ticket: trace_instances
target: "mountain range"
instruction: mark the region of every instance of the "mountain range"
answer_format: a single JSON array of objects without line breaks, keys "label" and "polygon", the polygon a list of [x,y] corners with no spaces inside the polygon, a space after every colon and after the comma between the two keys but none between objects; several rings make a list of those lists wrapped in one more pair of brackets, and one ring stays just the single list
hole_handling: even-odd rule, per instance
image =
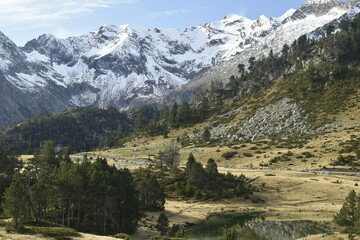
[{"label": "mountain range", "polygon": [[138,104],[153,101],[170,103],[175,100],[189,100],[194,89],[205,86],[212,81],[226,81],[231,74],[236,74],[238,64],[247,64],[249,57],[261,58],[268,55],[271,49],[277,55],[285,44],[290,44],[304,34],[315,39],[325,35],[327,26],[331,24],[336,28],[341,19],[352,19],[360,10],[360,0],[352,0],[344,3],[337,0],[309,0],[297,10],[291,9],[279,18],[269,18],[262,16],[254,20],[236,15],[229,15],[219,21],[188,28],[183,31],[175,29],[149,29],[137,26],[127,25],[118,26],[104,25],[96,31],[77,37],[61,39],[45,34],[26,43],[24,47],[19,47],[0,31],[0,127],[40,113],[52,113],[79,106],[94,106],[105,107],[110,105],[122,109],[128,109]]}]

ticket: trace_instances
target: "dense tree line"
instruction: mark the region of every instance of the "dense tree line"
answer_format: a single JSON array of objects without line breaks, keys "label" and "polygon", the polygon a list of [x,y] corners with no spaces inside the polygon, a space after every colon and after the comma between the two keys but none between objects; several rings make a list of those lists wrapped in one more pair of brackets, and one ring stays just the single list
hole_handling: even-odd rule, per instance
[{"label": "dense tree line", "polygon": [[153,106],[144,106],[138,109],[134,109],[131,114],[132,118],[134,122],[134,130],[141,133],[141,132],[151,136],[159,135],[163,135],[166,137],[169,132],[169,130],[174,129],[191,126],[197,123],[204,121],[209,115],[210,111],[210,107],[203,105],[196,106],[192,106],[187,102],[183,102],[181,105],[176,102],[170,107],[166,105],[159,109]]},{"label": "dense tree line", "polygon": [[[2,206],[6,216],[12,217],[15,229],[20,230],[26,223],[47,224],[73,228],[79,231],[102,234],[131,233],[136,230],[138,221],[143,211],[163,211],[165,204],[165,196],[180,196],[186,198],[194,198],[198,200],[250,195],[253,190],[244,175],[220,174],[217,169],[216,161],[210,158],[204,168],[190,153],[185,170],[178,169],[178,149],[172,145],[162,153],[163,165],[158,165],[137,169],[132,173],[127,169],[118,170],[113,166],[108,165],[106,159],[89,160],[85,154],[84,159],[75,163],[70,160],[69,149],[64,149],[63,153],[56,154],[54,142],[46,141],[41,149],[36,151],[33,158],[23,166],[19,165],[16,156],[2,150],[0,156],[0,161],[5,164],[0,166],[0,171],[10,177],[6,185],[2,186],[4,196]],[[163,214],[159,220],[157,228],[164,234],[171,236],[181,233],[177,226],[169,227]]]},{"label": "dense tree line", "polygon": [[[14,152],[15,151],[6,151],[0,144],[0,203],[2,202],[5,189],[11,184],[12,180],[13,177],[17,170],[21,169],[21,164],[18,160],[18,158]],[[3,211],[1,205],[0,206],[0,213]]]},{"label": "dense tree line", "polygon": [[58,151],[70,146],[72,151],[80,152],[81,151],[87,151],[96,148],[104,137],[109,135],[119,141],[132,131],[132,122],[125,113],[119,112],[116,108],[110,107],[107,109],[101,109],[93,107],[85,107],[83,108],[77,108],[60,113],[49,115],[44,114],[27,120],[19,124],[7,127],[0,134],[0,140],[6,148],[16,147],[17,151],[23,153],[28,153],[32,154],[34,150],[40,148],[44,142],[49,139],[53,140],[56,146]]},{"label": "dense tree line", "polygon": [[47,222],[73,228],[80,231],[99,233],[105,234],[122,232],[131,233],[136,229],[138,220],[140,216],[140,206],[132,175],[128,169],[120,170],[108,165],[106,160],[100,158],[92,163],[86,159],[80,163],[73,163],[69,161],[67,155],[55,155],[53,142],[47,141],[34,158],[22,171],[17,172],[14,176],[11,184],[5,191],[3,205],[4,210],[7,215],[13,217],[14,227],[18,230],[25,223],[34,220],[38,223]]},{"label": "dense tree line", "polygon": [[[141,168],[135,171],[135,178],[137,183],[146,182],[154,182],[151,184],[147,184],[149,190],[142,191],[146,193],[147,191],[152,192],[154,201],[152,205],[147,209],[161,209],[164,202],[161,200],[164,193],[168,196],[174,197],[191,198],[199,200],[229,198],[239,196],[243,196],[247,197],[253,193],[254,189],[247,181],[248,181],[244,175],[236,176],[230,173],[222,174],[218,172],[216,161],[209,158],[205,166],[195,160],[194,154],[190,154],[187,161],[185,170],[179,169],[175,165],[151,166],[148,168]],[[159,184],[166,192],[159,192]]]},{"label": "dense tree line", "polygon": [[159,211],[164,210],[165,200],[165,194],[163,186],[161,186],[157,177],[153,173],[151,168],[140,168],[134,172],[135,184],[136,182],[141,209],[145,211]]},{"label": "dense tree line", "polygon": [[173,186],[177,195],[188,197],[193,197],[200,200],[204,199],[215,198],[221,199],[222,198],[228,198],[238,196],[247,196],[251,195],[254,189],[250,184],[247,184],[247,179],[243,174],[236,176],[230,173],[222,174],[218,172],[217,165],[214,159],[209,158],[204,168],[201,163],[196,161],[194,155],[190,154],[186,163],[185,176],[182,181],[175,182]]}]

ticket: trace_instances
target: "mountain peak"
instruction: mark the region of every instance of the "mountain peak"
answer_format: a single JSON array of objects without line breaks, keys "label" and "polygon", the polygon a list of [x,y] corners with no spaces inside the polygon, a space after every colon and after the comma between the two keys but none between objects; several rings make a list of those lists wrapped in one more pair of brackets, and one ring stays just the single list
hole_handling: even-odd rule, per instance
[{"label": "mountain peak", "polygon": [[335,2],[340,2],[337,0],[309,0],[304,4],[308,5],[321,4],[325,4]]},{"label": "mountain peak", "polygon": [[225,16],[224,19],[228,19],[228,20],[241,18],[242,17],[236,14],[229,14]]},{"label": "mountain peak", "polygon": [[290,17],[297,11],[294,9],[289,9],[286,13],[279,17],[275,18],[274,19],[274,20],[280,23],[281,23],[286,19],[289,17]]},{"label": "mountain peak", "polygon": [[256,19],[261,21],[264,20],[268,20],[268,19],[265,15],[261,15]]},{"label": "mountain peak", "polygon": [[223,22],[235,22],[240,20],[244,20],[248,18],[235,14],[229,14],[225,16],[223,20]]}]

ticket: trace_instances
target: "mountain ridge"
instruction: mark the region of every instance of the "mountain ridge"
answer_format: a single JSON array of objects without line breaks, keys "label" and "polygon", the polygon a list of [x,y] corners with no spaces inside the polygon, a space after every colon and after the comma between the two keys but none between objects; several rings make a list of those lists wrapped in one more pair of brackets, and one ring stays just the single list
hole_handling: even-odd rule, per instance
[{"label": "mountain ridge", "polygon": [[[218,70],[233,73],[239,63],[246,63],[249,56],[265,57],[272,48],[277,54],[285,43],[289,43],[301,35],[306,34],[341,16],[356,6],[357,1],[341,2],[335,1],[309,1],[296,11],[291,10],[278,18],[269,18],[262,16],[254,20],[232,14],[219,21],[188,28],[183,31],[172,29],[149,29],[137,26],[123,25],[119,26],[104,25],[96,31],[77,37],[59,39],[51,35],[42,35],[30,41],[20,48],[9,43],[14,48],[8,52],[19,53],[12,64],[5,62],[0,66],[5,81],[23,93],[24,102],[37,98],[40,104],[52,97],[55,106],[43,106],[41,110],[27,109],[28,114],[22,114],[4,121],[0,125],[4,125],[43,112],[54,112],[78,106],[93,105],[103,107],[111,105],[121,109],[127,109],[160,96],[165,96],[186,84],[202,84],[211,82],[210,78],[223,80],[225,73],[218,77],[211,77],[211,71]],[[300,28],[305,20],[309,22],[316,20],[314,25]],[[314,10],[325,14],[320,17],[314,16]],[[0,112],[6,110],[10,106],[0,106]],[[231,70],[222,67],[227,64],[233,66]],[[289,36],[286,32],[291,32],[293,36]]]}]

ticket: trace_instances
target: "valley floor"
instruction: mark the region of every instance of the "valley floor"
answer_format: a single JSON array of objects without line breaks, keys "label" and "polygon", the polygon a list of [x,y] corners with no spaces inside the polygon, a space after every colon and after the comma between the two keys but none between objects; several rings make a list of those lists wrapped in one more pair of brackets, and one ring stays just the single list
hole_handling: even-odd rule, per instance
[{"label": "valley floor", "polygon": [[[184,164],[189,153],[193,153],[197,161],[205,163],[208,158],[216,159],[220,171],[224,173],[229,171],[234,174],[243,174],[249,179],[253,180],[252,184],[258,187],[260,191],[255,193],[248,199],[239,198],[216,201],[185,201],[178,199],[166,199],[165,212],[169,219],[171,224],[194,223],[204,220],[212,213],[223,213],[262,212],[266,220],[277,221],[310,220],[333,226],[332,220],[334,214],[338,212],[342,205],[345,198],[351,190],[360,191],[360,176],[355,172],[343,174],[344,171],[351,171],[350,167],[332,169],[331,163],[338,157],[343,144],[356,136],[360,136],[360,126],[354,126],[333,131],[308,138],[302,147],[294,147],[290,148],[285,144],[270,145],[263,141],[228,147],[224,146],[214,147],[189,147],[181,148],[181,163]],[[89,158],[103,157],[107,158],[109,163],[121,168],[126,167],[132,169],[152,163],[156,154],[170,144],[174,144],[176,137],[186,134],[196,129],[187,129],[172,133],[170,137],[165,139],[161,137],[143,138],[136,139],[126,144],[123,148],[87,153]],[[309,237],[305,240],[326,239],[348,239],[347,235],[332,234]],[[142,228],[135,234],[136,239],[145,239],[149,236],[156,235],[156,232]],[[284,155],[288,157],[288,161],[279,161],[261,169],[261,165],[270,163],[271,159]],[[236,157],[227,160],[220,155],[229,151],[237,151]],[[155,222],[160,213],[147,213],[149,222]],[[23,239],[21,238],[4,238],[4,233],[0,233],[0,239]],[[83,154],[72,156],[75,160],[82,158]],[[90,235],[80,239],[98,239]],[[311,157],[301,157],[308,153]],[[30,156],[23,156],[24,161]],[[290,150],[293,155],[287,155]]]},{"label": "valley floor", "polygon": [[[167,199],[166,206],[166,213],[171,224],[194,223],[204,220],[211,214],[216,213],[235,213],[262,212],[266,220],[275,221],[284,221],[307,220],[315,221],[326,225],[335,226],[332,222],[333,215],[338,212],[342,205],[345,197],[350,190],[359,188],[354,185],[360,181],[358,176],[334,175],[326,175],[303,172],[296,172],[280,170],[234,170],[221,168],[220,171],[225,172],[229,170],[235,174],[239,174],[244,173],[249,179],[257,179],[252,183],[260,187],[265,183],[265,187],[260,192],[256,192],[250,199],[246,200],[242,198],[226,199],[219,201],[181,201],[173,199]],[[330,235],[317,235],[303,239],[309,240],[322,239],[328,240],[333,239],[348,239],[347,235],[335,233]],[[157,219],[158,213],[147,213],[153,219]],[[138,236],[144,236],[140,232]]]},{"label": "valley floor", "polygon": [[[248,178],[253,179],[257,178],[253,184],[260,187],[265,182],[265,186],[260,192],[256,192],[249,200],[239,199],[226,199],[221,201],[211,202],[182,202],[171,200],[167,200],[166,207],[171,223],[191,222],[195,222],[203,219],[211,213],[232,212],[264,212],[265,220],[311,220],[321,222],[331,222],[334,214],[340,210],[344,199],[351,189],[356,189],[355,184],[359,182],[360,178],[356,176],[332,175],[325,175],[310,173],[305,173],[277,170],[231,170],[232,173],[237,174],[244,173]],[[219,169],[226,172],[230,169]]]}]

